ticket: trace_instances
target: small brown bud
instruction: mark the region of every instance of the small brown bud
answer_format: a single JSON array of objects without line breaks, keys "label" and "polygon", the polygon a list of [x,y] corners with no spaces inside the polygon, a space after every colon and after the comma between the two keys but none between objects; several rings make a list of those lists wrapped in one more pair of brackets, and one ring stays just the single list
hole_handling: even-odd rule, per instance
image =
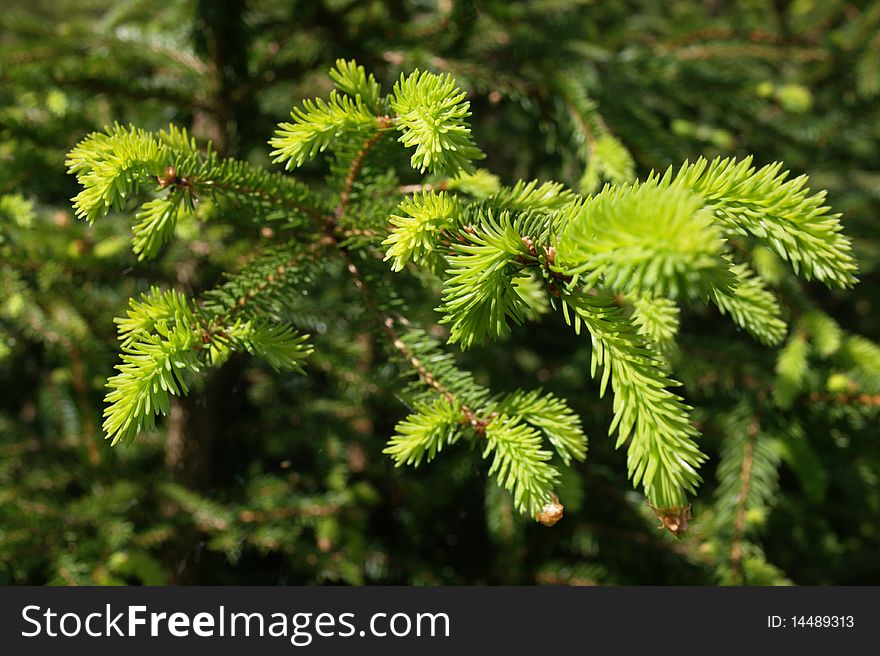
[{"label": "small brown bud", "polygon": [[172,166],[168,166],[165,171],[165,174],[157,176],[157,179],[160,185],[160,187],[164,189],[174,184],[177,180],[177,173],[176,168]]},{"label": "small brown bud", "polygon": [[558,497],[552,493],[551,499],[536,515],[536,520],[540,523],[549,527],[554,525],[563,518],[564,512],[564,507],[559,501]]},{"label": "small brown bud", "polygon": [[664,508],[657,508],[650,506],[657,515],[660,522],[657,530],[667,530],[677,537],[683,536],[687,531],[689,527],[689,521],[692,517],[690,504],[687,505]]}]

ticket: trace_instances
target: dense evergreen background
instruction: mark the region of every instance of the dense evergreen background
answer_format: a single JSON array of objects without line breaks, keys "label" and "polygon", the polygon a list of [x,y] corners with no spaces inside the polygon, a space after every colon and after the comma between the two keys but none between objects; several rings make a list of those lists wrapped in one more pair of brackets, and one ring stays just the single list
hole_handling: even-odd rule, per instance
[{"label": "dense evergreen background", "polygon": [[[841,584],[880,583],[880,438],[880,350],[847,334],[879,341],[880,230],[880,3],[833,0],[669,1],[509,0],[198,0],[138,1],[8,0],[0,24],[0,584],[223,583],[400,583]],[[471,94],[475,138],[505,182],[535,177],[579,186],[603,136],[614,137],[630,153],[638,176],[702,155],[754,155],[757,165],[779,160],[828,194],[854,241],[862,283],[846,293],[797,283],[769,257],[753,261],[765,276],[776,276],[795,329],[782,358],[739,333],[715,311],[697,307],[682,313],[682,338],[673,362],[704,433],[703,449],[710,455],[691,533],[680,541],[656,530],[654,516],[625,478],[624,456],[606,435],[612,407],[588,377],[590,346],[548,319],[516,331],[507,342],[468,353],[468,367],[497,390],[542,387],[566,398],[581,415],[591,441],[589,459],[566,477],[566,518],[551,529],[521,519],[464,447],[418,470],[396,469],[380,451],[406,408],[395,394],[400,384],[367,324],[352,311],[349,325],[327,327],[323,309],[356,306],[359,297],[330,272],[310,311],[318,348],[307,377],[277,374],[255,361],[234,358],[173,410],[160,432],[111,449],[99,431],[105,382],[116,360],[115,325],[129,297],[155,283],[195,292],[209,287],[255,245],[241,234],[206,224],[185,226],[158,260],[139,264],[129,248],[130,223],[119,218],[88,226],[74,219],[69,200],[77,188],[65,171],[64,156],[86,133],[117,121],[156,130],[175,122],[229,155],[268,165],[268,137],[297,101],[329,92],[328,68],[339,57],[356,59],[387,85],[416,66],[453,74]],[[603,178],[628,175],[626,154],[612,151]],[[297,174],[317,179],[325,173],[317,164]]]}]

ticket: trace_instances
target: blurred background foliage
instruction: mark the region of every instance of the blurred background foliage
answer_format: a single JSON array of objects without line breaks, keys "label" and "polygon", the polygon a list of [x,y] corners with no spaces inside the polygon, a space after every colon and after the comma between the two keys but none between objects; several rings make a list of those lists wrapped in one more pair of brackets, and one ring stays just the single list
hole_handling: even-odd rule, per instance
[{"label": "blurred background foliage", "polygon": [[[880,230],[880,3],[837,0],[626,0],[611,3],[594,0],[165,0],[7,0],[0,15],[0,584],[379,584],[851,584],[880,582],[880,348]],[[215,224],[182,221],[173,244],[156,261],[139,265],[129,248],[130,224],[120,218],[89,227],[72,217],[73,179],[65,173],[64,154],[87,133],[117,121],[155,130],[175,122],[232,156],[268,165],[266,139],[299,99],[328,93],[326,72],[339,57],[356,59],[387,85],[415,66],[453,74],[471,95],[475,139],[488,155],[485,165],[509,183],[518,178],[557,179],[583,191],[701,156],[753,154],[758,165],[780,160],[828,194],[854,241],[862,283],[846,293],[798,283],[767,253],[751,253],[755,267],[776,279],[795,329],[781,353],[756,344],[707,307],[683,311],[681,341],[671,358],[702,429],[709,458],[689,535],[679,540],[657,530],[654,515],[625,479],[624,457],[605,436],[612,411],[588,379],[589,346],[548,319],[515,332],[506,343],[473,350],[467,366],[496,389],[540,386],[567,399],[580,414],[591,440],[589,459],[565,474],[566,518],[550,530],[522,519],[469,454],[453,450],[443,460],[416,470],[395,470],[381,448],[406,409],[394,394],[400,383],[364,323],[327,326],[321,309],[358,303],[355,290],[339,286],[332,270],[304,310],[318,346],[307,377],[278,374],[254,361],[234,358],[173,409],[162,430],[111,450],[99,431],[104,387],[117,355],[113,317],[122,314],[129,297],[155,284],[197,292],[211,286],[261,239]],[[324,173],[315,165],[300,174],[316,178]]]}]

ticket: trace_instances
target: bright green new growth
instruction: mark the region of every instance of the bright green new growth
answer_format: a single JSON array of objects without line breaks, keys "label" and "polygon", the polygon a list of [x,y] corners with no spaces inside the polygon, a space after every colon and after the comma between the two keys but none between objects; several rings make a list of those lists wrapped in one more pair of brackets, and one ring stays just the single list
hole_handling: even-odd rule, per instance
[{"label": "bright green new growth", "polygon": [[525,318],[527,303],[515,285],[520,276],[515,276],[516,258],[525,254],[525,248],[520,235],[506,214],[498,222],[488,212],[475,231],[464,234],[468,243],[456,243],[451,246],[452,253],[446,258],[449,264],[448,277],[444,285],[443,305],[437,309],[445,315],[442,322],[451,324],[449,342],[460,342],[464,349],[481,342],[487,337],[495,339],[509,333],[509,319],[520,325]]},{"label": "bright green new growth", "polygon": [[584,275],[584,285],[592,286],[601,281],[603,287],[622,293],[643,292],[671,298],[704,298],[716,290],[727,290],[731,278],[727,263],[722,257],[724,245],[718,228],[713,222],[700,196],[680,189],[670,190],[647,186],[623,187],[608,187],[601,193],[578,206],[563,220],[567,227],[559,236],[556,265],[568,275]]},{"label": "bright green new growth", "polygon": [[422,331],[414,330],[401,336],[401,343],[412,360],[430,368],[430,378],[420,377],[420,384],[407,390],[412,399],[414,411],[396,427],[396,432],[385,451],[399,465],[418,465],[425,461],[430,462],[445,446],[454,444],[465,436],[483,441],[482,458],[491,460],[489,475],[494,474],[499,485],[511,492],[515,506],[522,512],[533,515],[552,499],[560,472],[550,463],[553,454],[543,447],[543,439],[547,440],[565,466],[573,460],[582,461],[586,457],[587,441],[579,419],[563,401],[550,394],[534,391],[495,396],[475,383],[470,374],[459,369],[449,354],[443,353],[436,342]]},{"label": "bright green new growth", "polygon": [[419,264],[434,264],[434,245],[437,241],[437,233],[452,228],[453,223],[460,212],[456,199],[445,192],[436,192],[428,191],[404,200],[399,207],[401,215],[392,215],[388,222],[396,229],[382,242],[388,249],[384,260],[393,259],[392,271],[401,271],[410,261]]},{"label": "bright green new growth", "polygon": [[445,446],[454,444],[461,435],[456,429],[460,418],[460,407],[442,396],[431,403],[421,403],[416,406],[415,411],[397,425],[396,434],[390,441],[384,452],[392,457],[398,465],[418,465],[424,460],[430,462]]},{"label": "bright green new growth", "polygon": [[484,156],[471,139],[470,128],[465,119],[470,115],[468,102],[464,100],[466,94],[459,89],[450,75],[435,75],[426,71],[422,72],[417,71],[407,77],[402,76],[396,84],[390,102],[392,110],[397,114],[397,122],[402,134],[399,141],[408,147],[416,147],[411,159],[411,166],[421,172],[427,171],[454,175],[460,171],[473,172],[473,160],[480,159]]},{"label": "bright green new growth", "polygon": [[336,61],[336,67],[330,71],[330,76],[334,81],[338,89],[352,97],[358,98],[372,111],[378,111],[381,88],[372,74],[367,75],[365,69],[354,62],[340,59]]},{"label": "bright green new growth", "polygon": [[276,136],[268,143],[276,149],[271,153],[274,163],[286,163],[286,169],[299,167],[325,150],[338,139],[352,133],[356,134],[369,129],[377,125],[377,119],[359,95],[353,98],[340,94],[333,90],[327,103],[320,99],[304,101],[302,109],[296,108],[291,112],[292,122],[280,124]]},{"label": "bright green new growth", "polygon": [[631,298],[633,306],[633,313],[632,318],[636,325],[639,333],[645,336],[662,352],[668,350],[673,344],[679,329],[680,318],[680,308],[670,299],[660,297],[656,298],[648,296],[635,296]]},{"label": "bright green new growth", "polygon": [[[701,480],[698,470],[705,457],[697,446],[698,433],[668,365],[679,327],[680,304],[711,303],[763,344],[776,345],[786,338],[786,323],[771,286],[784,276],[757,250],[751,268],[742,255],[753,240],[791,264],[793,271],[837,287],[855,283],[855,265],[837,215],[830,214],[822,192],[811,196],[804,178],[789,179],[778,164],[755,170],[749,160],[700,160],[637,183],[628,153],[591,113],[589,99],[573,90],[567,98],[585,148],[590,190],[601,177],[614,183],[592,196],[581,196],[555,182],[519,181],[508,187],[472,163],[483,156],[471,138],[467,97],[450,76],[417,71],[400,79],[388,96],[358,64],[340,60],[331,75],[337,87],[328,98],[305,101],[271,139],[274,161],[294,169],[327,150],[331,161],[329,182],[320,189],[200,150],[184,132],[173,129],[157,135],[119,126],[85,139],[67,160],[84,189],[74,200],[77,215],[90,221],[135,207],[134,248],[141,258],[157,257],[171,237],[182,212],[199,214],[201,200],[230,204],[256,226],[273,220],[281,238],[215,289],[194,300],[174,291],[153,290],[118,320],[123,361],[110,383],[105,431],[114,442],[152,428],[155,414],[167,412],[172,397],[187,394],[187,379],[205,366],[220,366],[233,350],[251,353],[275,368],[299,371],[311,350],[295,326],[295,309],[325,260],[338,260],[364,298],[364,317],[374,321],[400,366],[413,376],[402,394],[411,410],[385,449],[398,465],[417,465],[465,442],[476,446],[488,469],[519,510],[539,518],[555,507],[561,468],[586,457],[587,442],[579,419],[564,401],[539,390],[498,395],[474,382],[428,332],[413,325],[392,285],[417,268],[439,279],[438,323],[449,327],[447,342],[464,348],[504,338],[514,327],[558,308],[575,331],[588,331],[593,349],[591,374],[598,379],[600,396],[612,388],[614,417],[608,432],[626,449],[629,475],[662,517],[680,514]],[[807,313],[780,352],[775,399],[783,406],[800,392],[809,356],[832,358],[855,376],[880,371],[880,350],[843,333],[825,315]],[[434,173],[423,185],[403,185],[380,155],[393,146],[392,133],[417,171]],[[383,256],[388,265],[383,275],[373,270]]]},{"label": "bright green new growth", "polygon": [[604,395],[610,380],[614,395],[614,419],[609,431],[617,430],[617,447],[629,441],[628,454],[628,471],[635,485],[642,483],[649,500],[660,509],[683,506],[686,493],[693,492],[700,481],[697,468],[705,459],[695,443],[697,431],[690,422],[690,409],[679,396],[669,391],[677,382],[669,378],[664,365],[635,326],[610,299],[583,295],[563,296],[566,318],[579,333],[582,323],[591,335],[593,344],[592,376],[597,377],[601,369],[600,395]]},{"label": "bright green new growth", "polygon": [[788,171],[782,171],[782,163],[775,163],[755,170],[749,157],[741,161],[719,158],[709,162],[702,158],[691,164],[685,163],[673,178],[671,167],[661,176],[652,174],[647,183],[663,188],[683,188],[699,193],[713,210],[721,226],[731,233],[752,235],[783,259],[789,261],[796,274],[802,271],[807,280],[815,278],[829,286],[848,287],[855,283],[856,265],[851,253],[850,240],[842,234],[838,214],[829,214],[830,208],[824,205],[825,191],[810,195],[806,175],[788,180]]},{"label": "bright green new growth", "polygon": [[185,298],[173,292],[162,293],[159,289],[153,289],[150,297],[144,296],[142,302],[132,300],[127,319],[117,319],[123,352],[121,365],[116,366],[120,373],[111,378],[107,385],[110,390],[106,398],[109,405],[105,410],[104,430],[114,444],[143,431],[155,429],[154,418],[156,414],[167,414],[170,409],[170,396],[180,396],[189,392],[184,374],[198,372],[199,366],[194,348],[196,337],[192,328],[195,318]]},{"label": "bright green new growth", "polygon": [[298,334],[289,327],[239,320],[223,327],[215,314],[210,325],[206,316],[194,310],[186,296],[173,290],[164,291],[154,288],[139,300],[131,299],[127,316],[116,319],[122,351],[122,364],[117,366],[119,373],[108,381],[107,407],[105,411],[104,431],[114,444],[155,427],[155,415],[169,413],[171,396],[183,396],[189,392],[185,374],[198,372],[204,364],[217,366],[234,350],[243,350],[263,359],[274,368],[302,371],[300,362],[312,351],[305,342],[307,337]]}]

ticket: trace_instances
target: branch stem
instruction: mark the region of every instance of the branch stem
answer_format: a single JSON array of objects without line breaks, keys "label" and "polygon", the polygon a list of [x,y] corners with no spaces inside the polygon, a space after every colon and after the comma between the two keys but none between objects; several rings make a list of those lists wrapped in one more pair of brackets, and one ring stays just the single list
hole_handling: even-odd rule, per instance
[{"label": "branch stem", "polygon": [[738,501],[731,548],[731,571],[733,579],[739,584],[743,582],[742,559],[742,543],[746,520],[747,502],[751,481],[754,447],[759,429],[758,419],[754,417],[747,430],[747,437],[740,474],[741,483]]}]

